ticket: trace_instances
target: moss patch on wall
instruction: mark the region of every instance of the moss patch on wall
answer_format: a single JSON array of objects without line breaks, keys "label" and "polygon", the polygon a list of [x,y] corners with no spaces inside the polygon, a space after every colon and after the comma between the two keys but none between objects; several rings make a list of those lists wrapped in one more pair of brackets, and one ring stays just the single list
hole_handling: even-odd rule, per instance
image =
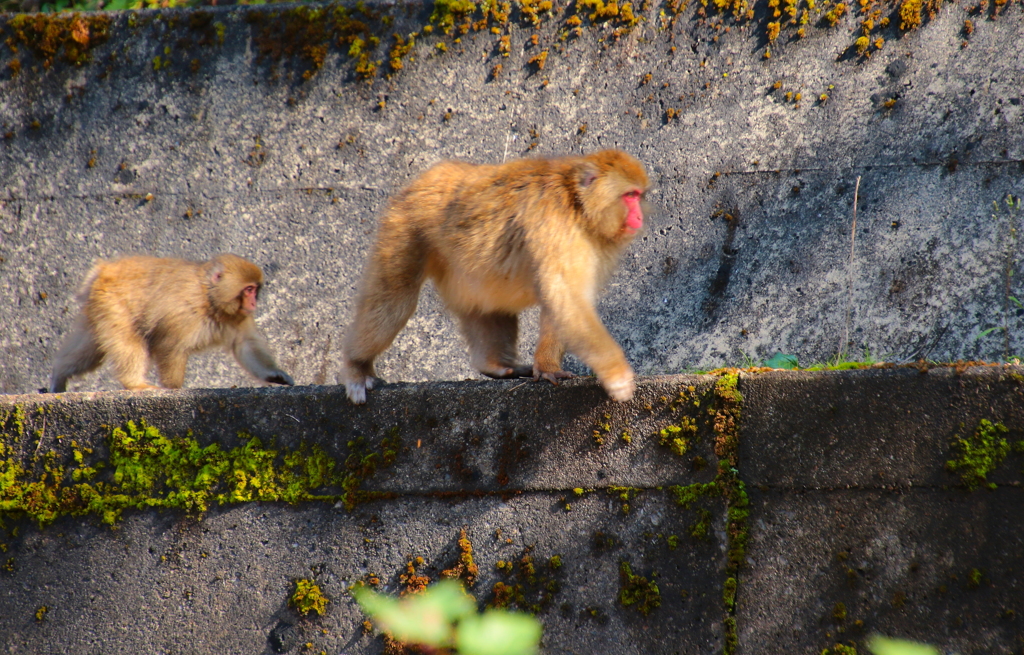
[{"label": "moss patch on wall", "polygon": [[[526,77],[541,72],[554,56],[564,53],[568,42],[589,35],[605,51],[645,24],[674,41],[677,34],[716,43],[734,37],[729,32],[761,34],[764,59],[780,56],[816,31],[849,30],[850,37],[843,61],[861,62],[950,8],[935,0],[861,0],[858,7],[845,0],[708,0],[690,5],[689,0],[666,0],[640,3],[598,0],[555,2],[548,0],[438,0],[418,4],[368,5],[362,1],[300,4],[286,7],[241,7],[225,12],[198,8],[191,12],[134,10],[157,5],[147,0],[132,10],[106,13],[69,12],[13,15],[0,24],[0,69],[15,77],[39,64],[48,71],[58,60],[79,68],[93,59],[93,50],[119,31],[118,39],[126,42],[146,34],[154,74],[188,76],[204,66],[204,57],[197,57],[200,46],[222,45],[228,37],[250,39],[272,81],[284,74],[295,83],[311,79],[337,54],[357,79],[369,82],[401,73],[414,60],[456,56],[466,53],[464,38],[494,41],[482,68],[492,81],[499,77],[512,48],[511,35],[516,28],[530,32],[522,67]],[[996,19],[1024,0],[1007,0],[963,6],[965,18],[961,47],[965,47],[983,19]],[[115,49],[103,53],[104,77],[128,59]],[[678,108],[668,106],[663,113],[666,123],[677,116]],[[76,8],[99,8],[94,0],[74,3]],[[199,0],[170,3],[179,7],[202,5]],[[813,93],[823,104],[829,95]],[[640,86],[651,81],[649,72]]]},{"label": "moss patch on wall", "polygon": [[742,412],[743,397],[738,388],[739,379],[737,370],[724,369],[715,372],[718,376],[713,387],[701,396],[692,386],[681,390],[678,398],[672,400],[668,407],[673,413],[684,409],[691,413],[676,420],[680,430],[663,430],[657,436],[660,443],[679,455],[685,455],[687,448],[679,448],[678,436],[685,433],[697,440],[702,430],[713,435],[715,455],[718,459],[717,471],[713,481],[671,486],[666,489],[680,507],[696,513],[697,518],[690,528],[690,536],[696,539],[708,538],[712,523],[712,514],[701,502],[707,499],[718,497],[725,498],[727,505],[726,527],[727,556],[723,582],[724,642],[723,652],[729,655],[738,648],[738,629],[736,621],[736,596],[746,552],[749,503],[744,484],[739,477],[739,429]]},{"label": "moss patch on wall", "polygon": [[545,564],[543,559],[534,556],[532,547],[526,547],[516,560],[500,560],[494,565],[503,579],[494,583],[489,606],[497,608],[514,608],[534,614],[538,614],[548,609],[554,602],[556,594],[561,590],[561,584],[557,578],[557,574],[562,565],[562,556],[557,554],[550,557]]},{"label": "moss patch on wall", "polygon": [[[993,423],[986,419],[981,419],[974,433],[969,436],[957,437],[952,444],[952,457],[946,462],[945,467],[948,471],[959,476],[963,485],[972,490],[984,485],[992,489],[996,488],[996,484],[987,481],[987,476],[997,468],[1011,451],[1011,444],[1005,436],[1009,430],[1003,423]],[[1024,440],[1012,446],[1018,450],[1024,451]]]},{"label": "moss patch on wall", "polygon": [[309,501],[342,502],[349,510],[361,501],[384,495],[360,490],[361,482],[395,461],[400,443],[395,429],[375,449],[367,448],[361,438],[349,442],[349,455],[341,465],[318,446],[290,449],[265,446],[260,439],[241,432],[242,445],[227,449],[216,443],[203,447],[190,435],[183,437],[167,436],[145,422],[128,421],[124,427],[113,428],[106,440],[106,458],[72,440],[70,462],[52,450],[27,459],[18,455],[17,444],[23,442],[24,416],[16,411],[0,419],[1,427],[14,430],[0,436],[0,517],[27,517],[43,527],[62,516],[96,515],[103,523],[114,525],[126,509],[166,508],[201,515],[213,506],[255,501],[302,502]]},{"label": "moss patch on wall", "polygon": [[645,616],[661,605],[660,589],[654,580],[656,573],[651,573],[651,579],[634,573],[628,562],[622,561],[620,565],[620,589],[618,600],[624,606],[629,607],[633,606]]}]

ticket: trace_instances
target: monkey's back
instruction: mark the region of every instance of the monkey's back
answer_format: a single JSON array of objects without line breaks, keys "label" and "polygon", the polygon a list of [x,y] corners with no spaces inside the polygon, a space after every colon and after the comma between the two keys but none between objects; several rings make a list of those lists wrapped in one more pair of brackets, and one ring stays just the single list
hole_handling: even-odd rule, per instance
[{"label": "monkey's back", "polygon": [[92,325],[114,326],[121,330],[130,330],[147,337],[152,337],[161,325],[186,322],[194,325],[197,317],[205,317],[209,312],[209,304],[203,282],[203,263],[176,259],[145,256],[131,256],[119,259],[98,262],[87,276],[79,296],[84,300],[83,310]]},{"label": "monkey's back", "polygon": [[426,271],[450,305],[516,312],[536,303],[535,274],[539,248],[546,250],[568,248],[573,239],[574,226],[564,221],[545,221],[550,216],[566,216],[573,211],[573,197],[568,181],[572,168],[573,158],[551,160],[521,160],[499,165],[479,165],[455,161],[442,162],[427,170],[396,197],[382,223],[378,247],[385,250],[393,237],[397,243],[411,239],[423,243]]}]

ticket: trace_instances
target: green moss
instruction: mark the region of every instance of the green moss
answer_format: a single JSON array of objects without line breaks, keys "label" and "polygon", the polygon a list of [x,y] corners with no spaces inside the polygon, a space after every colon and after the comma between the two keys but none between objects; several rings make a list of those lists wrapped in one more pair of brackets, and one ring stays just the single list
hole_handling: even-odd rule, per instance
[{"label": "green moss", "polygon": [[23,463],[8,447],[5,459],[0,460],[0,516],[26,516],[43,527],[61,516],[96,515],[105,523],[114,525],[125,509],[168,508],[201,515],[212,506],[254,501],[280,501],[292,503],[314,500],[343,503],[347,508],[376,495],[358,490],[363,480],[396,460],[398,444],[397,429],[382,440],[379,451],[364,449],[361,439],[349,441],[350,454],[342,467],[318,446],[286,449],[265,448],[260,439],[241,433],[244,444],[225,451],[217,442],[203,448],[191,437],[168,437],[144,422],[129,421],[124,428],[114,428],[105,442],[109,456],[105,461],[73,442],[68,467],[55,452],[47,451],[40,462]]},{"label": "green moss", "polygon": [[715,453],[720,461],[720,468],[723,463],[728,463],[729,467],[736,468],[738,464],[739,426],[740,415],[743,398],[737,387],[738,383],[738,375],[734,373],[728,373],[719,377],[715,386],[716,406],[712,409],[714,418],[713,427],[715,434]]},{"label": "green moss", "polygon": [[652,572],[650,581],[645,577],[634,574],[628,562],[622,561],[620,565],[620,590],[618,599],[621,604],[626,607],[636,606],[636,609],[646,616],[661,604],[660,591],[654,580],[656,573]]},{"label": "green moss", "polygon": [[[953,442],[953,458],[946,462],[945,468],[952,473],[958,474],[962,482],[968,489],[973,490],[986,483],[987,475],[997,468],[1010,452],[1009,441],[1003,435],[1009,431],[1002,423],[993,423],[986,419],[982,419],[973,435],[969,437],[958,437]],[[995,483],[987,483],[988,487],[995,489]]]},{"label": "green moss", "polygon": [[832,613],[832,617],[835,622],[839,623],[843,623],[846,619],[848,614],[846,606],[843,602],[837,602],[833,608]]},{"label": "green moss", "polygon": [[618,486],[612,486],[607,487],[607,492],[617,498],[622,504],[623,513],[628,513],[630,510],[629,502],[638,496],[642,489],[634,487]]},{"label": "green moss", "polygon": [[305,579],[300,579],[295,581],[295,589],[289,600],[289,605],[296,609],[301,615],[308,615],[312,612],[321,617],[325,612],[329,600],[323,593],[318,585],[311,580]]},{"label": "green moss", "polygon": [[735,611],[735,600],[738,584],[735,577],[728,577],[723,586],[723,601],[726,611],[731,613]]},{"label": "green moss", "polygon": [[724,634],[724,638],[723,655],[735,655],[738,648],[738,632],[736,618],[733,616],[728,616],[723,620]]}]

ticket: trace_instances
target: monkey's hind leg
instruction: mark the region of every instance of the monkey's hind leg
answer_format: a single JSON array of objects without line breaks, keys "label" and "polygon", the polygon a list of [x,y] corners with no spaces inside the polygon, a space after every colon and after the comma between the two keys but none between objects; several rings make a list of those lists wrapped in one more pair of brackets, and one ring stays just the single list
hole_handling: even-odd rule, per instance
[{"label": "monkey's hind leg", "polygon": [[153,352],[153,358],[156,362],[158,378],[162,387],[169,389],[179,389],[183,386],[188,359],[188,352],[173,351],[171,352]]},{"label": "monkey's hind leg", "polygon": [[496,379],[522,377],[530,377],[533,372],[532,367],[518,363],[518,320],[516,315],[499,312],[483,313],[469,312],[458,314],[461,326],[468,343],[472,365],[485,375]]},{"label": "monkey's hind leg", "polygon": [[97,343],[84,315],[79,314],[67,338],[56,356],[49,386],[49,393],[60,393],[66,391],[67,382],[70,378],[93,371],[101,365],[105,356]]},{"label": "monkey's hind leg", "polygon": [[[425,279],[425,257],[421,249],[407,236],[404,245],[400,238],[388,248],[381,247],[373,254],[364,276],[354,318],[345,339],[343,367],[338,380],[345,384],[348,398],[355,404],[366,403],[366,391],[373,388],[375,373],[373,363],[377,356],[388,348],[416,309],[420,289]],[[383,232],[380,240],[386,242]]]},{"label": "monkey's hind leg", "polygon": [[147,345],[142,336],[138,334],[127,323],[123,325],[108,325],[99,331],[103,336],[100,346],[106,352],[106,356],[113,364],[115,376],[125,389],[134,390],[159,389],[160,387],[147,383],[146,376],[150,362]]}]

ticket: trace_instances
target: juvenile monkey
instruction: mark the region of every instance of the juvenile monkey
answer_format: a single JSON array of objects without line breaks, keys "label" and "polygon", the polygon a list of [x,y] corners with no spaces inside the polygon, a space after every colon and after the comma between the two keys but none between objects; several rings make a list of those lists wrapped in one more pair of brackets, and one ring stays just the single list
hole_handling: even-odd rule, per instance
[{"label": "juvenile monkey", "polygon": [[[374,381],[374,359],[390,345],[416,308],[420,288],[427,278],[432,279],[448,308],[456,315],[469,345],[472,364],[485,375],[496,378],[531,376],[553,382],[572,375],[561,368],[566,348],[590,367],[613,400],[628,401],[634,393],[634,376],[624,354],[603,325],[595,309],[596,295],[613,271],[621,251],[642,228],[648,179],[640,162],[619,150],[607,150],[580,157],[520,160],[498,165],[478,165],[453,161],[439,163],[422,174],[392,200],[382,222],[362,278],[353,321],[345,340],[342,379],[351,402],[362,404]],[[517,313],[534,304],[540,304],[540,333],[532,367],[518,364]]]},{"label": "juvenile monkey", "polygon": [[259,333],[253,318],[263,280],[259,266],[233,254],[222,254],[206,262],[139,256],[99,262],[90,270],[77,297],[83,307],[55,360],[49,388],[50,393],[64,392],[68,378],[92,371],[110,359],[118,381],[127,389],[157,389],[145,380],[151,359],[157,366],[160,385],[165,388],[181,388],[189,355],[215,346],[230,349],[241,366],[256,377],[267,382],[292,385],[294,380],[278,367],[267,343]]}]

